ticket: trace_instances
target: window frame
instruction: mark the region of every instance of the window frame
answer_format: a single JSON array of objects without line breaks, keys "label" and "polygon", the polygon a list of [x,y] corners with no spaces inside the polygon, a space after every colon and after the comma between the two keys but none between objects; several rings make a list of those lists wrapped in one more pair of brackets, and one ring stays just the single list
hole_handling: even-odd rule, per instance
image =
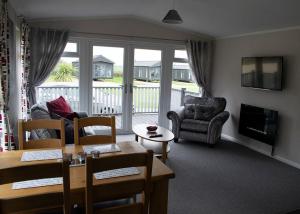
[{"label": "window frame", "polygon": [[173,62],[174,62],[178,63],[176,62],[180,63],[189,63],[188,59],[184,58],[181,58],[175,57],[175,53],[177,50],[180,51],[188,51],[185,49],[181,49],[177,48],[175,49],[174,50],[174,55]]},{"label": "window frame", "polygon": [[[79,59],[79,43],[81,43],[77,40],[69,39],[67,43],[76,43],[76,52],[70,52],[64,51],[61,57],[78,57]],[[80,59],[79,60],[80,62]]]}]

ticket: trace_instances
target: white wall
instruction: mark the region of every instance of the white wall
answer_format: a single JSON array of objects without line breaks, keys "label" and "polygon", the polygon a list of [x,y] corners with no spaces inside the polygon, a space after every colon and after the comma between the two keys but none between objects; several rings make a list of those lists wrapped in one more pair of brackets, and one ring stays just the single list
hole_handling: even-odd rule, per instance
[{"label": "white wall", "polygon": [[177,30],[173,28],[166,24],[155,24],[151,22],[143,20],[138,19],[133,17],[120,17],[118,18],[113,18],[91,19],[78,20],[74,19],[68,20],[64,19],[60,20],[33,20],[29,21],[31,25],[36,26],[48,28],[61,29],[68,29],[72,32],[82,33],[101,34],[108,35],[125,36],[129,36],[151,38],[165,39],[178,40],[182,40],[202,38],[211,38],[211,37],[188,31]]},{"label": "white wall", "polygon": [[[300,29],[261,34],[246,36],[235,38],[221,39],[216,41],[215,45],[214,66],[211,79],[212,83],[212,91],[214,96],[224,96],[227,100],[227,110],[231,113],[231,117],[224,126],[223,133],[237,140],[243,144],[266,153],[270,153],[270,147],[264,144],[243,136],[238,133],[238,129],[240,105],[242,103],[273,109],[279,111],[280,123],[278,138],[275,149],[275,157],[295,165],[300,166]],[[241,87],[241,58],[247,56],[284,56],[285,61],[284,72],[284,87],[282,91],[266,91]]]}]

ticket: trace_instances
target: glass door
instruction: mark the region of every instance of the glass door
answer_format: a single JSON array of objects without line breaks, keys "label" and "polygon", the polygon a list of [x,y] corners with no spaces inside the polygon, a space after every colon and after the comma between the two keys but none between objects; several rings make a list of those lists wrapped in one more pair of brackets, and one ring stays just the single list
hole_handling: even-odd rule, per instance
[{"label": "glass door", "polygon": [[158,118],[160,105],[159,101],[160,97],[161,68],[162,68],[161,64],[162,50],[145,49],[135,48],[134,51],[134,56],[132,84],[130,84],[130,90],[132,94],[132,126],[142,123],[154,124],[158,124]]},{"label": "glass door", "polygon": [[[105,115],[103,116],[115,115],[116,119],[116,127],[119,131],[123,129],[123,104],[124,98],[123,94],[124,88],[124,47],[112,47],[108,46],[92,45],[92,55],[93,59],[91,69],[92,67],[92,102],[91,111],[92,115]],[[103,127],[98,127],[99,130],[106,129]]]}]

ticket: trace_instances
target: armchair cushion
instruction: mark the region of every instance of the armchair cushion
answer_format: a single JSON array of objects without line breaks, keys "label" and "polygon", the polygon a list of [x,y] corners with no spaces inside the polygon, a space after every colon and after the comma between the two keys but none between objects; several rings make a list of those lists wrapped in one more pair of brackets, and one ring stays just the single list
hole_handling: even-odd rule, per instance
[{"label": "armchair cushion", "polygon": [[185,104],[184,107],[184,118],[187,119],[194,119],[195,115],[195,105],[193,104]]},{"label": "armchair cushion", "polygon": [[[33,119],[51,119],[51,118],[47,110],[47,107],[44,105],[40,104],[36,104],[31,107],[30,116]],[[51,129],[37,129],[31,131],[31,135],[30,138],[35,139],[44,139],[53,138],[57,138],[57,135],[55,130]]]},{"label": "armchair cushion", "polygon": [[214,107],[210,106],[207,106],[199,104],[195,104],[195,114],[194,119],[197,120],[201,120],[210,121],[214,116]]},{"label": "armchair cushion", "polygon": [[226,99],[222,97],[202,97],[196,97],[189,95],[188,95],[184,97],[184,103],[187,104],[198,104],[208,106],[212,106],[214,109],[213,114],[214,116],[223,111],[225,111],[224,110],[226,106]]},{"label": "armchair cushion", "polygon": [[184,130],[196,132],[207,133],[209,124],[209,121],[205,121],[190,119],[184,119],[181,124],[181,129]]}]

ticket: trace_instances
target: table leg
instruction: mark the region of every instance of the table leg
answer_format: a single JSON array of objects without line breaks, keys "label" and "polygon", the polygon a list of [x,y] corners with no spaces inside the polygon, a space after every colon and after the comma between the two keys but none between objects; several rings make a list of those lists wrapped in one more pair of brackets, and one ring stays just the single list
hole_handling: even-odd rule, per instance
[{"label": "table leg", "polygon": [[153,188],[150,197],[150,205],[149,214],[167,214],[168,212],[168,184],[169,180],[167,179],[163,179],[153,183]]},{"label": "table leg", "polygon": [[138,135],[135,135],[135,139],[138,143]]},{"label": "table leg", "polygon": [[162,162],[164,162],[165,164],[167,157],[167,150],[168,142],[162,142]]}]

